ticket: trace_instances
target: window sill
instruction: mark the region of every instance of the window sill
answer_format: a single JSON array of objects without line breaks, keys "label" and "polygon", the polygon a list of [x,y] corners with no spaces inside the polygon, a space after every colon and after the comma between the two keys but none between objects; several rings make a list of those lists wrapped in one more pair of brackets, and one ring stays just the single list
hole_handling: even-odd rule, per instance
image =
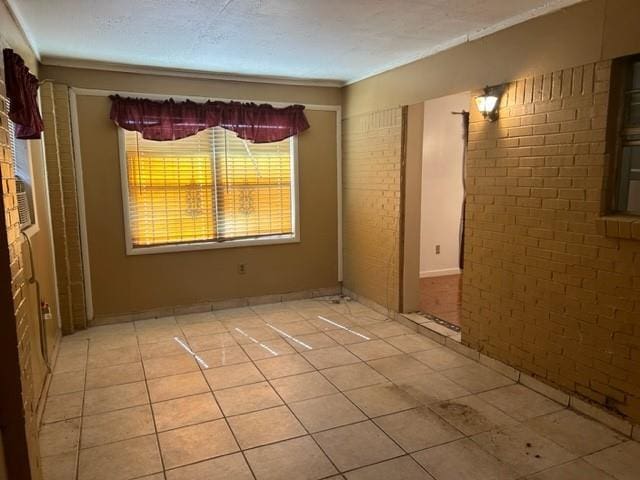
[{"label": "window sill", "polygon": [[596,227],[599,234],[609,237],[633,240],[640,240],[640,216],[626,215],[621,214],[615,215],[616,214],[599,217],[596,221]]},{"label": "window sill", "polygon": [[293,236],[276,236],[259,239],[250,239],[230,240],[223,242],[205,242],[169,245],[161,245],[141,247],[134,247],[129,243],[127,244],[127,256],[136,255],[170,253],[219,249],[242,247],[274,245],[283,244],[300,243],[299,235]]}]

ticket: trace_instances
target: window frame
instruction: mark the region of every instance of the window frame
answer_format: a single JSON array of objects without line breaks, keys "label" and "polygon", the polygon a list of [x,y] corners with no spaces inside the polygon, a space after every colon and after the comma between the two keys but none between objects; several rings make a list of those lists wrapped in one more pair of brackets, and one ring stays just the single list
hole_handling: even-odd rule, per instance
[{"label": "window frame", "polygon": [[154,245],[139,247],[134,246],[131,231],[131,220],[129,212],[128,162],[127,161],[124,129],[118,127],[118,138],[121,185],[126,256],[207,250],[218,249],[300,243],[300,228],[299,186],[298,153],[298,136],[291,137],[290,153],[291,163],[291,193],[292,225],[293,235],[275,235],[258,238],[233,239],[221,241],[215,240],[166,245]]},{"label": "window frame", "polygon": [[14,179],[18,180],[17,162],[18,164],[17,141],[23,142],[25,157],[24,161],[28,171],[28,185],[29,189],[27,193],[28,201],[31,209],[32,219],[32,223],[24,227],[20,227],[20,231],[31,238],[40,231],[40,221],[37,200],[38,197],[35,186],[32,147],[31,140],[18,139],[15,135],[15,125],[11,120],[8,115],[10,107],[10,101],[6,98],[5,103],[7,115],[7,126],[6,131],[9,138],[9,145],[13,174]]},{"label": "window frame", "polygon": [[626,103],[625,99],[632,63],[640,61],[640,55],[635,54],[614,59],[612,63],[610,87],[609,110],[607,121],[607,141],[611,147],[611,157],[608,181],[606,187],[607,206],[605,215],[612,215],[636,218],[640,217],[640,212],[629,211],[622,204],[623,199],[621,198],[623,175],[622,168],[624,147],[633,143],[625,140],[625,135],[632,134],[640,134],[640,127],[625,127]]}]

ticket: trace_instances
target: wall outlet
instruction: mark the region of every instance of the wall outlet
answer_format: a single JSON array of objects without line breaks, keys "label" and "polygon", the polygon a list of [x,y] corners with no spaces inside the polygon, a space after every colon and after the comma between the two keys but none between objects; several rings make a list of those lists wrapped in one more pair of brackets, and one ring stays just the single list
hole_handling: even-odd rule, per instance
[{"label": "wall outlet", "polygon": [[435,254],[438,255],[440,254],[440,245],[435,245]]},{"label": "wall outlet", "polygon": [[239,264],[238,265],[238,274],[243,275],[247,273],[247,264],[243,263]]}]

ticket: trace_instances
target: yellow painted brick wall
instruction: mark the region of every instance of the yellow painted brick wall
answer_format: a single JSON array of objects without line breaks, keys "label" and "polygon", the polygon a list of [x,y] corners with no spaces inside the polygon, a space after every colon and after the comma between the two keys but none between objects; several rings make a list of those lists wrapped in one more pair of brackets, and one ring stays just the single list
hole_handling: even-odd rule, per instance
[{"label": "yellow painted brick wall", "polygon": [[343,203],[344,281],[345,287],[387,308],[398,311],[399,245],[400,182],[402,139],[402,108],[395,108],[347,118],[343,123]]},{"label": "yellow painted brick wall", "polygon": [[596,222],[603,210],[604,188],[609,161],[605,133],[608,105],[611,62],[605,61],[516,81],[509,84],[501,101],[499,121],[488,123],[472,108],[469,137],[467,214],[463,298],[463,343],[566,390],[578,393],[640,422],[640,242],[606,237],[597,232]]},{"label": "yellow painted brick wall", "polygon": [[47,82],[41,87],[41,98],[43,118],[45,125],[45,147],[54,242],[54,247],[63,334],[67,334],[86,327],[86,316],[77,196],[70,114],[68,87]]},{"label": "yellow painted brick wall", "polygon": [[33,478],[39,478],[39,458],[37,412],[37,399],[33,388],[32,359],[32,350],[39,348],[31,343],[33,338],[31,327],[34,323],[34,319],[30,318],[26,303],[27,287],[24,269],[26,260],[22,256],[21,249],[22,239],[20,235],[19,218],[17,204],[15,175],[9,141],[8,118],[6,108],[6,94],[3,70],[0,66],[0,151],[1,187],[5,209],[3,213],[6,219],[7,231],[1,234],[6,234],[8,239],[10,268],[12,276],[12,286],[21,373],[22,394],[26,423],[26,427]]}]

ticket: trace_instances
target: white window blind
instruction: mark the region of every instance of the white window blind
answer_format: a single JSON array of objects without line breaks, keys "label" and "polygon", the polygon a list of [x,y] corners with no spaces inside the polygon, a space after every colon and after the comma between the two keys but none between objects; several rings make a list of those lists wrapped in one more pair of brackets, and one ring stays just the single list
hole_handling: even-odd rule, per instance
[{"label": "white window blind", "polygon": [[[7,116],[10,149],[12,157],[12,161],[14,169],[14,176],[17,170],[16,153],[16,145],[15,126],[13,122]],[[8,116],[10,109],[10,100],[5,98],[5,110]]]},{"label": "white window blind", "polygon": [[252,144],[239,139],[235,133],[217,127],[180,140],[163,142],[146,140],[137,132],[124,131],[127,176],[129,228],[132,248],[210,242],[221,242],[244,239],[294,238],[294,210],[293,197],[294,185],[292,139],[266,144]]}]

